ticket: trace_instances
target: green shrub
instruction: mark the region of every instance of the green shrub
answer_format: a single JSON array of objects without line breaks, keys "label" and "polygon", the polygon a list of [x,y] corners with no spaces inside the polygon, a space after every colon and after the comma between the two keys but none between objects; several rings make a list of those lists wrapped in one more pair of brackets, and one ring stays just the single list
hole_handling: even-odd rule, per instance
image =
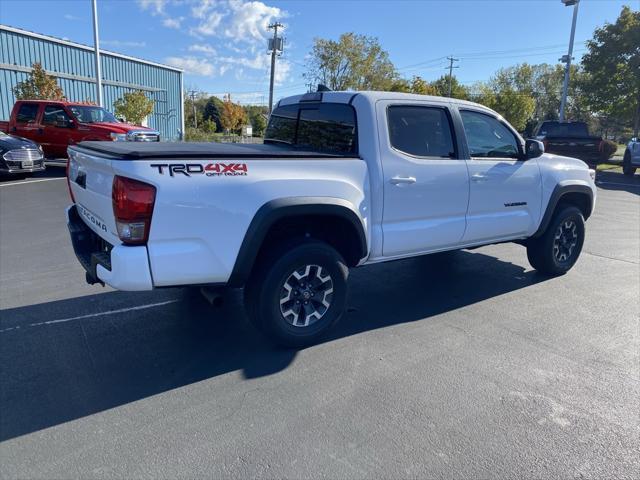
[{"label": "green shrub", "polygon": [[201,129],[197,129],[193,127],[187,127],[185,130],[185,142],[210,142],[215,141],[215,134]]}]

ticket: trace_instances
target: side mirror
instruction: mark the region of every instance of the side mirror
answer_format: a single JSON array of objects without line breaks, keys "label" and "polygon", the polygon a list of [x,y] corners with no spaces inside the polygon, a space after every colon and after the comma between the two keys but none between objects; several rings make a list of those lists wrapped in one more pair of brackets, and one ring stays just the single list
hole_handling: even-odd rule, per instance
[{"label": "side mirror", "polygon": [[543,142],[539,141],[540,140],[527,139],[525,143],[525,160],[537,158],[543,154],[545,150]]},{"label": "side mirror", "polygon": [[74,124],[73,120],[70,119],[62,115],[61,115],[56,118],[55,126],[59,128],[73,128]]}]

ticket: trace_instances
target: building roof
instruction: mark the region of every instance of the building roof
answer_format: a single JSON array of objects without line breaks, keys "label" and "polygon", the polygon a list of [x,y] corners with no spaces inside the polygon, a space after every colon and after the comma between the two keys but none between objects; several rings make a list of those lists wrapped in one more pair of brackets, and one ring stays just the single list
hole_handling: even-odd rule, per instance
[{"label": "building roof", "polygon": [[[80,49],[88,51],[94,51],[94,47],[90,46],[38,33],[18,28],[0,24],[0,30],[16,33],[22,35],[47,41]],[[178,72],[183,73],[182,69],[175,67],[151,61],[142,59],[111,51],[100,49],[100,54],[116,57],[132,61]]]}]

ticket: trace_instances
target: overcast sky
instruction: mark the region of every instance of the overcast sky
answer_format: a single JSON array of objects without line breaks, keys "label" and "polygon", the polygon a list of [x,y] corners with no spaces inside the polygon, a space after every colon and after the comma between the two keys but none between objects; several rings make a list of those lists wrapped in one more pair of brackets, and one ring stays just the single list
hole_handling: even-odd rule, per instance
[{"label": "overcast sky", "polygon": [[[238,101],[263,103],[268,96],[269,58],[266,52],[267,25],[276,19],[285,24],[286,53],[278,60],[276,98],[305,91],[304,64],[315,37],[336,38],[342,33],[351,31],[377,37],[403,76],[419,75],[431,80],[443,74],[450,54],[460,58],[455,74],[466,84],[488,79],[496,69],[526,61],[530,63],[555,63],[567,49],[573,7],[565,7],[560,0],[451,0],[377,1],[303,0],[291,1],[193,0],[98,0],[102,48],[179,67],[185,70],[185,84],[216,95],[228,92]],[[0,23],[92,45],[91,0],[0,0]],[[616,19],[623,4],[640,9],[639,0],[581,0],[576,38],[576,58],[584,52],[584,40],[590,38],[595,28]]]}]

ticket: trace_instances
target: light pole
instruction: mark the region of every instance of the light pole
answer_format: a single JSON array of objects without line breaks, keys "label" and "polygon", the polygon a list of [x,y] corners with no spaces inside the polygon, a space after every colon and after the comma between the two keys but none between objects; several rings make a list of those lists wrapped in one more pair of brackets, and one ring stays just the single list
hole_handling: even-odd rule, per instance
[{"label": "light pole", "polygon": [[94,35],[95,63],[96,85],[96,98],[98,106],[103,106],[102,86],[101,75],[100,53],[99,46],[99,40],[98,17],[97,9],[96,0],[92,0],[93,25]]},{"label": "light pole", "polygon": [[572,6],[574,7],[572,24],[568,55],[563,56],[560,61],[566,63],[562,96],[559,115],[560,122],[565,122],[565,113],[569,82],[572,57],[577,19],[579,4],[580,0],[561,0],[565,6]]}]

